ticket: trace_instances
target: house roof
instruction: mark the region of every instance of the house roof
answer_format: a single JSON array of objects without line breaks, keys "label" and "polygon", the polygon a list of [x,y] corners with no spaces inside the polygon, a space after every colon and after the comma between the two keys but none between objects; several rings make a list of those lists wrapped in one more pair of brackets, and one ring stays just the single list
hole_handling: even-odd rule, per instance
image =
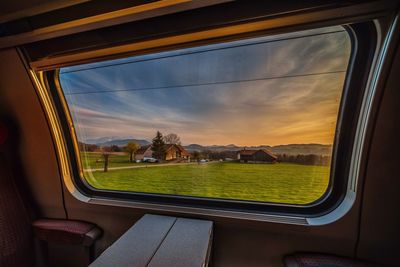
[{"label": "house roof", "polygon": [[[183,156],[189,156],[190,154],[183,146],[175,144],[166,144],[165,147],[166,152],[174,147],[175,147],[180,151]],[[142,146],[136,153],[136,155],[144,154],[148,149],[151,149],[152,145],[145,145],[147,146]]]},{"label": "house roof", "polygon": [[176,145],[181,152],[181,154],[185,156],[189,156],[191,154],[181,145]]},{"label": "house roof", "polygon": [[177,145],[173,144],[165,144],[165,151],[167,151],[171,149]]},{"label": "house roof", "polygon": [[241,150],[237,152],[241,155],[252,155],[258,151],[259,150],[249,150],[245,149],[247,150]]},{"label": "house roof", "polygon": [[178,149],[181,153],[184,156],[188,156],[191,154],[185,150],[183,146],[176,144],[166,144],[166,151],[167,151],[173,148],[174,147]]},{"label": "house roof", "polygon": [[136,155],[140,154],[144,154],[151,146],[152,145],[145,145],[147,146],[143,146],[138,149],[136,153]]},{"label": "house roof", "polygon": [[277,159],[277,156],[276,156],[272,153],[269,151],[265,149],[253,150],[249,150],[246,149],[238,151],[238,154],[242,155],[246,155],[250,156],[255,154],[257,152],[261,151],[276,159]]},{"label": "house roof", "polygon": [[271,152],[265,149],[261,149],[261,151],[265,152],[265,153],[274,158],[277,159],[278,157]]}]

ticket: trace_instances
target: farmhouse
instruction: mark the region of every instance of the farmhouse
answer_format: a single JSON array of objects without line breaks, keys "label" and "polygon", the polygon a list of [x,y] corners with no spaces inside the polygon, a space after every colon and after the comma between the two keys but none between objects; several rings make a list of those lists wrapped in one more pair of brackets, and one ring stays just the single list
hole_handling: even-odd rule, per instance
[{"label": "farmhouse", "polygon": [[277,157],[270,152],[264,149],[254,150],[248,150],[244,149],[237,152],[237,158],[240,162],[249,163],[274,163],[277,161]]},{"label": "farmhouse", "polygon": [[190,155],[181,145],[173,144],[166,144],[166,151],[165,160],[185,159],[189,159]]},{"label": "farmhouse", "polygon": [[[188,160],[190,159],[190,155],[183,147],[183,146],[175,144],[166,144],[165,147],[165,151],[166,151],[164,160],[170,160],[183,159]],[[141,147],[136,153],[135,156],[135,160],[142,160],[145,158],[152,158],[153,156],[153,152],[151,148],[151,145]]]}]

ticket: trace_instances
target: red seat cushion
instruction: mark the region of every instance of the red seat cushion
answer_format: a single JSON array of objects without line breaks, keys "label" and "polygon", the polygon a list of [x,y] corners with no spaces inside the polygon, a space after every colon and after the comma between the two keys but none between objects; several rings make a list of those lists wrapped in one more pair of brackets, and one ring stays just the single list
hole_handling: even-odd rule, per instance
[{"label": "red seat cushion", "polygon": [[35,236],[40,240],[50,242],[66,244],[83,244],[89,232],[96,228],[95,225],[87,222],[70,220],[46,219],[41,219],[34,222],[33,224]]}]

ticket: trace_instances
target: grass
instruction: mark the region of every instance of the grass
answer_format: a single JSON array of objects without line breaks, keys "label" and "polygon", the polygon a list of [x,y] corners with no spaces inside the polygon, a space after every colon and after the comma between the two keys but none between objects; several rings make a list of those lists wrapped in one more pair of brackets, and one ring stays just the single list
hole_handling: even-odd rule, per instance
[{"label": "grass", "polygon": [[[85,172],[85,177],[92,186],[99,189],[104,189],[128,191],[204,197],[234,199],[292,204],[306,204],[314,201],[321,197],[327,188],[329,180],[329,166],[314,166],[284,163],[270,164],[251,164],[227,162],[215,162],[204,164],[193,164],[170,166],[149,167],[132,169],[114,170],[105,173],[101,171]],[[123,163],[117,160],[122,160],[121,156],[115,156],[113,166],[126,166],[130,163]]]},{"label": "grass", "polygon": [[[104,166],[104,160],[101,154],[97,152],[81,152],[82,162],[83,165],[85,169],[102,169]],[[144,165],[141,163],[134,163],[129,162],[129,155],[127,154],[111,154],[109,158],[109,168],[116,167],[131,166]]]}]

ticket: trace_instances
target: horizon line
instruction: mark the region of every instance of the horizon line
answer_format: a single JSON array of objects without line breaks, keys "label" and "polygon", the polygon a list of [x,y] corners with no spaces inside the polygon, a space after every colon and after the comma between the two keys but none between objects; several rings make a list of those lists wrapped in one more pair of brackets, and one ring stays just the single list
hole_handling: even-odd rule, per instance
[{"label": "horizon line", "polygon": [[[232,143],[230,144],[202,144],[196,143],[182,144],[183,143],[179,144],[183,146],[197,145],[205,147],[218,146],[226,146],[245,147],[259,147],[264,146],[269,147],[273,147],[285,145],[318,145],[329,146],[333,146],[333,144],[315,143],[292,143],[282,144],[270,145],[266,144],[250,145],[237,145]],[[120,139],[115,139],[103,142],[101,143],[111,142],[121,140],[138,140],[145,141],[151,144],[151,142],[144,138],[143,139],[135,138],[122,138]],[[79,142],[87,144],[90,144],[86,142],[91,139],[86,139],[86,141],[78,140],[78,142]],[[108,138],[106,137],[100,137],[98,138],[91,138],[93,139],[92,140],[104,138]]]}]

